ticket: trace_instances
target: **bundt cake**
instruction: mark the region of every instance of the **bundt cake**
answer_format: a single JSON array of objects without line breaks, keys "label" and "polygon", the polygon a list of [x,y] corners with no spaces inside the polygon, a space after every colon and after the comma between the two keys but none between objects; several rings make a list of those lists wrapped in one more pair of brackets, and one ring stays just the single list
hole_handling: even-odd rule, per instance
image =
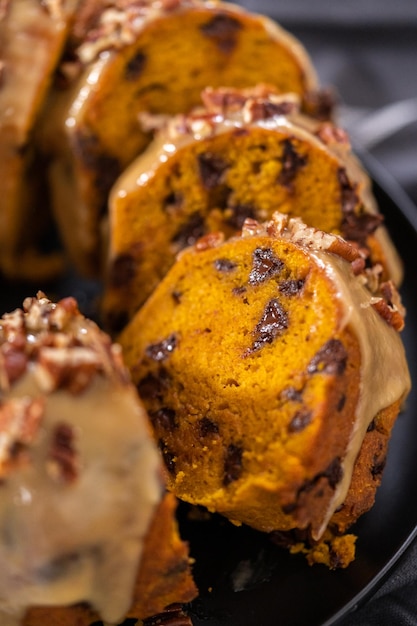
[{"label": "bundt cake", "polygon": [[103,301],[104,319],[109,329],[121,329],[152,291],[174,261],[177,252],[207,232],[221,230],[228,236],[240,228],[246,216],[261,220],[269,219],[275,210],[301,217],[309,225],[344,236],[368,251],[374,261],[382,262],[395,282],[400,280],[400,264],[386,233],[371,193],[368,177],[353,156],[346,133],[329,123],[320,123],[299,113],[297,99],[292,95],[276,96],[264,85],[251,90],[208,89],[203,92],[205,107],[171,119],[161,129],[148,149],[131,164],[113,187],[110,200],[109,263],[106,293]]},{"label": "bundt cake", "polygon": [[8,277],[43,279],[57,274],[62,268],[62,257],[57,253],[47,254],[46,247],[42,250],[42,239],[48,232],[50,217],[46,209],[45,195],[40,184],[43,172],[32,141],[34,130],[56,66],[67,38],[70,21],[78,3],[78,0],[65,0],[58,2],[51,0],[22,0],[14,1],[6,0],[0,3],[0,178],[2,186],[0,197],[0,271]]},{"label": "bundt cake", "polygon": [[318,93],[316,74],[305,51],[298,41],[267,18],[252,14],[232,4],[199,0],[113,0],[105,3],[95,0],[85,1],[73,29],[71,52],[62,67],[66,76],[81,70],[81,76],[70,79],[67,89],[56,89],[45,115],[44,151],[53,155],[50,178],[55,214],[72,261],[81,272],[94,275],[100,262],[101,219],[107,210],[107,196],[113,183],[129,162],[145,148],[151,136],[140,125],[140,113],[171,114],[187,111],[198,104],[201,91],[207,86],[229,85],[239,87],[252,86],[260,82],[269,83],[281,92],[295,92],[302,97],[306,110],[320,114],[320,104],[311,105]]},{"label": "bundt cake", "polygon": [[170,603],[189,601],[195,594],[186,545],[179,538],[174,515],[176,502],[173,496],[165,493],[160,455],[151,437],[147,416],[123,365],[119,348],[90,321],[81,315],[73,298],[66,298],[54,304],[41,294],[36,298],[26,298],[23,308],[3,316],[0,323],[0,484],[0,619],[2,626],[88,625],[100,619],[113,623],[123,620],[126,614],[143,618],[161,611]]},{"label": "bundt cake", "polygon": [[372,505],[383,467],[390,431],[411,384],[400,334],[404,312],[393,284],[379,281],[379,267],[364,271],[364,262],[358,249],[339,237],[309,228],[300,220],[276,213],[267,225],[246,219],[242,235],[224,242],[221,235],[210,234],[180,254],[176,263],[120,336],[125,359],[150,416],[167,468],[169,489],[180,498],[222,514],[231,520],[270,533],[294,533],[298,540],[292,549],[300,549],[300,531],[305,534],[309,559],[343,567],[353,558],[354,536],[338,537]]}]

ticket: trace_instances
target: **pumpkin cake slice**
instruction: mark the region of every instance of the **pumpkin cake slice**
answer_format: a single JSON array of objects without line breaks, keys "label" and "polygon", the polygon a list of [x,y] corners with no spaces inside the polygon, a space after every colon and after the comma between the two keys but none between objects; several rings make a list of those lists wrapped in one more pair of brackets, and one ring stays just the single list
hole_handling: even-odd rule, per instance
[{"label": "pumpkin cake slice", "polygon": [[131,164],[114,185],[110,197],[108,274],[103,306],[105,324],[112,330],[121,329],[143,303],[172,264],[178,251],[209,231],[223,231],[228,237],[240,229],[246,217],[262,220],[269,219],[275,210],[300,217],[309,225],[338,234],[356,242],[373,262],[381,262],[394,282],[400,282],[401,266],[372,195],[369,178],[353,155],[346,132],[329,123],[321,123],[300,113],[297,97],[291,94],[277,96],[266,85],[246,90],[206,89],[202,95],[205,106],[186,115],[176,116],[163,125],[148,149]]},{"label": "pumpkin cake slice", "polygon": [[266,226],[247,219],[242,236],[222,243],[222,237],[211,234],[198,241],[196,246],[182,252],[173,267],[120,336],[124,357],[151,418],[156,439],[162,451],[167,469],[169,489],[178,497],[265,532],[297,539],[291,549],[306,551],[311,562],[321,561],[332,567],[345,567],[354,557],[354,536],[341,536],[357,518],[372,506],[381,475],[391,429],[411,384],[403,345],[398,331],[403,327],[403,311],[393,284],[380,282],[378,268],[366,272],[358,250],[342,239],[307,227],[300,221],[277,213]]},{"label": "pumpkin cake slice", "polygon": [[0,321],[0,619],[2,626],[88,626],[101,619],[111,623],[122,622],[126,615],[142,618],[158,613],[173,602],[189,602],[197,593],[191,577],[187,546],[179,537],[175,517],[176,500],[171,494],[165,495],[162,464],[158,450],[152,439],[147,416],[121,360],[120,349],[90,321],[80,314],[74,298],[66,298],[54,304],[41,294],[36,298],[26,298],[23,307],[3,316]]},{"label": "pumpkin cake slice", "polygon": [[80,271],[89,275],[96,275],[100,268],[102,239],[101,220],[107,211],[108,192],[119,174],[148,144],[151,134],[141,127],[140,113],[171,114],[188,111],[198,104],[201,91],[208,85],[246,87],[262,82],[271,84],[280,92],[294,92],[300,95],[307,109],[316,112],[318,108],[311,104],[318,89],[317,78],[307,53],[296,39],[266,17],[252,14],[232,4],[197,0],[178,0],[162,2],[149,0],[115,0],[104,3],[95,1],[85,2],[74,24],[71,53],[72,63],[65,62],[62,66],[67,75],[82,72],[78,78],[69,80],[68,89],[56,89],[45,117],[44,148],[54,157],[50,172],[55,211],[70,257]]}]

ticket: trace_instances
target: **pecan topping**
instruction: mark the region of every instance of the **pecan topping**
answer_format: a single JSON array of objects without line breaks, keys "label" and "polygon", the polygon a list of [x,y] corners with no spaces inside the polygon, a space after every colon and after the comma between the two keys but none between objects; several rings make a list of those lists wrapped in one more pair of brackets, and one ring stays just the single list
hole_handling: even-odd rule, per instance
[{"label": "pecan topping", "polygon": [[65,389],[73,394],[78,394],[85,390],[90,384],[93,378],[98,372],[102,371],[102,362],[99,354],[86,347],[58,348],[42,347],[39,352],[39,357],[37,366],[35,370],[35,376],[42,390],[49,392],[59,389]]},{"label": "pecan topping", "polygon": [[0,406],[0,478],[3,478],[12,469],[14,465],[19,464],[25,457],[25,453],[28,447],[35,438],[40,427],[44,411],[44,400],[40,398],[32,399],[28,397],[10,399]]}]

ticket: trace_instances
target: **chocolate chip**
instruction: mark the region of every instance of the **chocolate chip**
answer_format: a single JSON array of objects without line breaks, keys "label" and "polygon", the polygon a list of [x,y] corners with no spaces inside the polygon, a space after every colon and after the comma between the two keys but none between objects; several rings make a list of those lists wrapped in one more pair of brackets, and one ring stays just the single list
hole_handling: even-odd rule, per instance
[{"label": "chocolate chip", "polygon": [[367,431],[367,432],[371,432],[376,429],[376,424],[375,419],[373,419],[368,426]]},{"label": "chocolate chip", "polygon": [[125,253],[117,256],[111,263],[109,273],[109,282],[112,287],[121,287],[129,285],[136,275],[137,265],[135,258],[131,254]]},{"label": "chocolate chip", "polygon": [[179,192],[171,191],[165,198],[163,202],[163,210],[169,214],[173,214],[177,213],[182,206],[184,201],[184,196]]},{"label": "chocolate chip", "polygon": [[156,399],[161,400],[163,396],[170,384],[170,375],[164,367],[160,367],[156,374],[150,373],[140,380],[137,387],[140,397],[147,399]]},{"label": "chocolate chip", "polygon": [[260,321],[257,325],[254,332],[255,338],[254,342],[248,353],[256,351],[262,348],[265,344],[270,343],[288,327],[288,315],[281,305],[279,301],[275,299],[271,299],[266,306]]},{"label": "chocolate chip", "polygon": [[221,259],[216,259],[214,262],[214,266],[217,271],[227,273],[232,272],[238,266],[234,262],[228,259],[224,258],[219,258]]},{"label": "chocolate chip", "polygon": [[126,65],[124,74],[126,81],[133,81],[139,78],[143,71],[147,60],[146,56],[143,52],[139,51],[128,61]]},{"label": "chocolate chip", "polygon": [[327,478],[329,483],[330,487],[335,488],[341,480],[343,476],[343,470],[340,457],[336,457],[329,465],[324,472],[323,476]]},{"label": "chocolate chip", "polygon": [[288,427],[288,431],[292,433],[296,433],[300,432],[306,428],[311,421],[312,415],[312,411],[304,408],[296,412],[291,421]]},{"label": "chocolate chip", "polygon": [[155,361],[164,361],[172,354],[178,343],[177,336],[173,333],[165,339],[160,342],[150,345],[146,348],[145,352],[147,356]]},{"label": "chocolate chip", "polygon": [[307,368],[308,374],[323,373],[333,375],[341,375],[345,370],[348,356],[345,348],[341,341],[336,339],[331,339],[323,346],[311,360]]},{"label": "chocolate chip", "polygon": [[75,437],[73,429],[70,425],[62,423],[55,426],[52,435],[51,449],[49,456],[51,464],[49,468],[53,476],[65,482],[73,482],[76,478],[78,473],[76,461]]},{"label": "chocolate chip", "polygon": [[339,167],[337,174],[341,197],[341,204],[342,212],[346,215],[353,213],[358,202],[358,197],[356,191],[355,185],[350,182],[345,168]]},{"label": "chocolate chip", "polygon": [[172,240],[180,249],[194,245],[198,239],[204,235],[206,231],[206,225],[203,217],[198,211],[189,216],[187,220],[178,229]]},{"label": "chocolate chip", "polygon": [[279,274],[284,266],[284,263],[274,255],[273,251],[269,248],[256,248],[253,253],[253,263],[249,278],[249,284],[256,285],[264,282],[275,275]]},{"label": "chocolate chip", "polygon": [[302,392],[297,390],[293,387],[287,387],[281,392],[280,396],[282,399],[294,402],[301,402],[302,398]]},{"label": "chocolate chip", "polygon": [[114,156],[105,152],[99,138],[95,135],[87,135],[79,132],[72,135],[72,148],[75,155],[83,164],[85,168],[93,172],[94,186],[98,193],[102,202],[100,209],[100,214],[103,215],[107,214],[107,197],[113,184],[120,174],[122,170],[120,161]]},{"label": "chocolate chip", "polygon": [[246,204],[231,205],[227,207],[230,214],[227,219],[226,222],[229,226],[236,230],[240,230],[242,228],[245,221],[248,218],[257,219],[257,214],[255,209],[252,205]]},{"label": "chocolate chip", "polygon": [[279,290],[282,294],[287,296],[291,296],[295,295],[301,291],[303,287],[305,282],[302,278],[298,280],[286,280],[282,282],[279,286]]},{"label": "chocolate chip", "polygon": [[205,189],[209,190],[214,188],[222,182],[224,172],[225,172],[228,166],[226,162],[220,157],[211,153],[202,153],[198,155],[198,163],[201,180]]},{"label": "chocolate chip", "polygon": [[180,291],[174,290],[171,294],[171,296],[175,304],[178,305],[181,303],[182,294]]},{"label": "chocolate chip", "polygon": [[203,417],[198,423],[198,426],[201,437],[205,437],[212,434],[217,434],[219,433],[219,429],[218,425],[207,417]]},{"label": "chocolate chip", "polygon": [[232,293],[235,295],[240,295],[246,292],[247,290],[248,289],[244,286],[240,286],[232,289]]},{"label": "chocolate chip", "polygon": [[304,167],[307,161],[306,157],[299,154],[295,149],[291,140],[287,139],[283,142],[283,153],[281,158],[282,168],[278,178],[279,183],[290,191],[293,189],[293,182],[299,170]]},{"label": "chocolate chip", "polygon": [[150,411],[149,414],[151,421],[155,428],[161,428],[170,432],[172,432],[177,427],[176,414],[175,410],[167,407],[162,407],[156,411]]},{"label": "chocolate chip", "polygon": [[225,453],[224,466],[223,484],[226,486],[235,481],[239,479],[242,473],[242,459],[243,451],[241,447],[234,444],[229,444]]},{"label": "chocolate chip", "polygon": [[386,458],[384,457],[381,461],[377,455],[375,455],[373,461],[373,463],[370,469],[371,474],[374,479],[379,479],[381,476],[385,468],[386,462]]},{"label": "chocolate chip", "polygon": [[357,214],[352,212],[344,215],[342,222],[342,229],[343,235],[346,239],[355,241],[363,245],[365,244],[369,235],[373,234],[378,227],[383,223],[383,216],[381,215],[365,213]]},{"label": "chocolate chip", "polygon": [[342,411],[345,405],[346,401],[346,395],[344,394],[342,394],[337,405],[337,411],[340,412]]},{"label": "chocolate chip", "polygon": [[171,474],[175,474],[176,470],[176,456],[166,445],[164,441],[161,438],[158,443],[159,447],[161,451],[162,457],[166,467]]},{"label": "chocolate chip", "polygon": [[204,35],[213,39],[221,51],[225,53],[230,53],[236,45],[238,32],[242,29],[241,23],[232,17],[225,14],[218,14],[201,26],[200,29]]}]

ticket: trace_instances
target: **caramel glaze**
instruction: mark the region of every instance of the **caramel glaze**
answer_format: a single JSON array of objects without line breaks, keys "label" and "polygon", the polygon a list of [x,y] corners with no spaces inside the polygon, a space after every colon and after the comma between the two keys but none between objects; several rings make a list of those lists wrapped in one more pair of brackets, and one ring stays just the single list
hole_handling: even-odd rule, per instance
[{"label": "caramel glaze", "polygon": [[342,462],[341,480],[336,486],[334,494],[324,515],[320,526],[312,529],[312,537],[318,540],[322,536],[332,515],[345,499],[352,479],[353,467],[370,423],[381,410],[388,407],[400,399],[405,400],[411,388],[411,381],[404,348],[399,332],[380,315],[374,306],[381,298],[373,293],[364,274],[355,275],[350,262],[355,258],[349,256],[353,251],[342,239],[307,227],[298,219],[289,219],[281,214],[276,213],[265,229],[252,225],[247,221],[243,233],[245,237],[266,232],[270,235],[285,238],[307,249],[312,259],[321,267],[335,287],[335,296],[339,302],[343,314],[340,321],[340,328],[350,327],[359,342],[361,356],[360,373],[360,392],[352,432]]},{"label": "caramel glaze", "polygon": [[0,488],[0,622],[11,626],[20,624],[28,606],[53,606],[87,602],[110,624],[122,620],[130,607],[132,590],[140,562],[144,538],[163,491],[158,452],[149,434],[146,415],[121,363],[119,348],[111,344],[95,325],[81,316],[71,297],[55,305],[42,296],[25,301],[25,313],[19,310],[2,318],[0,326],[1,379]]}]

